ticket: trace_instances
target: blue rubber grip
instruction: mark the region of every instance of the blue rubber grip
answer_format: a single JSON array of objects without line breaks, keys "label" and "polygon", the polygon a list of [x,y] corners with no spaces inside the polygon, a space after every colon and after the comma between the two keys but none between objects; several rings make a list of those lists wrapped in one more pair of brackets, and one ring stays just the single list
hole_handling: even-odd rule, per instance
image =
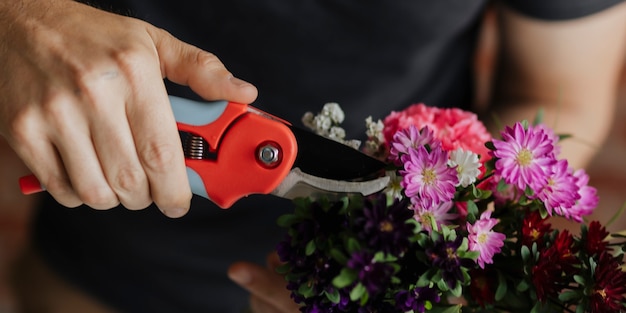
[{"label": "blue rubber grip", "polygon": [[200,126],[212,123],[220,117],[226,109],[228,102],[224,101],[200,102],[174,96],[169,96],[169,98],[176,121],[182,123],[194,126]]},{"label": "blue rubber grip", "polygon": [[[170,101],[174,116],[177,122],[195,126],[200,126],[210,124],[219,118],[223,113],[228,105],[228,101],[200,102],[174,96],[169,96]],[[200,175],[191,168],[187,167],[187,174],[192,193],[206,198],[210,200]]]}]

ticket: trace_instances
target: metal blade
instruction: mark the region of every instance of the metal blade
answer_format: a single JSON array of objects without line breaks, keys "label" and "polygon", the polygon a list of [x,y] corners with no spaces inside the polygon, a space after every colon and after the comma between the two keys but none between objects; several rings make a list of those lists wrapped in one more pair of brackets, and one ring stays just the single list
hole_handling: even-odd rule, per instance
[{"label": "metal blade", "polygon": [[340,195],[352,193],[359,193],[364,195],[368,195],[383,190],[389,183],[390,177],[385,176],[366,181],[355,182],[341,181],[317,177],[303,172],[298,168],[293,168],[281,183],[271,194],[284,198],[291,199],[299,197],[304,197],[315,196],[319,194],[327,196],[336,194]]},{"label": "metal blade", "polygon": [[293,168],[298,168],[304,173],[321,178],[346,181],[365,180],[369,178],[378,177],[385,174],[381,172],[385,167],[385,163],[371,157],[355,149],[340,143],[305,130],[290,126],[291,130],[294,134],[298,143],[298,153]]}]

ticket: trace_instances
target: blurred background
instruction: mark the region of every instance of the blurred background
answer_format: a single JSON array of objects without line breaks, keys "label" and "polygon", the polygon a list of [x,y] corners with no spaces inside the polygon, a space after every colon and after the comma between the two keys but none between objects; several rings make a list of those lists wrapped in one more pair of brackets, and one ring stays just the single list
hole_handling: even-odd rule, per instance
[{"label": "blurred background", "polygon": [[[10,274],[9,265],[19,254],[27,239],[31,212],[29,208],[33,199],[20,194],[17,184],[17,178],[29,172],[22,166],[1,166],[18,163],[1,137],[0,138],[0,207],[0,313],[14,313],[10,288],[8,287],[7,280]],[[597,209],[608,213],[604,215],[610,216],[626,203],[626,123],[622,122],[626,119],[626,56],[625,54],[617,106],[612,132],[607,141],[600,147],[597,155],[588,168],[588,172],[591,177],[590,185],[595,186],[598,190],[600,198],[600,203]],[[487,14],[481,40],[481,48],[476,60],[477,72],[477,78],[480,84],[477,96],[479,101],[484,101],[487,97],[489,88],[487,82],[490,78],[490,70],[494,62],[494,48],[497,44],[496,35],[497,31],[493,16]],[[610,230],[614,231],[626,229],[626,215],[611,226]]]}]

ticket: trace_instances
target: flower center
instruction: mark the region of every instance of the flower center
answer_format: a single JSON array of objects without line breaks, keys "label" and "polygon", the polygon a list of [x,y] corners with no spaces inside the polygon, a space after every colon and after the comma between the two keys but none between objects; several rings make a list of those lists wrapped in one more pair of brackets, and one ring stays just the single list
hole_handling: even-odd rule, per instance
[{"label": "flower center", "polygon": [[532,155],[531,151],[525,148],[521,150],[517,156],[517,163],[522,166],[529,166],[532,160]]},{"label": "flower center", "polygon": [[432,169],[424,169],[422,172],[423,180],[424,184],[429,185],[434,185],[436,180],[436,175],[434,170]]},{"label": "flower center", "polygon": [[394,229],[393,224],[389,221],[382,221],[380,224],[380,230],[383,232],[392,232]]},{"label": "flower center", "polygon": [[607,295],[605,289],[600,289],[602,290],[597,290],[596,293],[597,293],[604,299],[608,298],[607,297]]},{"label": "flower center", "polygon": [[452,248],[447,248],[446,250],[448,258],[449,259],[456,259],[456,257],[455,250]]},{"label": "flower center", "polygon": [[487,234],[483,233],[481,233],[478,237],[478,243],[483,244],[487,242]]},{"label": "flower center", "polygon": [[539,237],[540,233],[537,229],[533,229],[530,234],[531,238],[533,238],[533,240],[537,240]]}]

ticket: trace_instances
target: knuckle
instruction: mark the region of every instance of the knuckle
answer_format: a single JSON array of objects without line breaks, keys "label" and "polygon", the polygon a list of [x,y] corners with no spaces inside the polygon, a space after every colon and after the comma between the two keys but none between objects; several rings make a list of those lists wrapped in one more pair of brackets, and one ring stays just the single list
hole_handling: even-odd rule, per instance
[{"label": "knuckle", "polygon": [[118,205],[119,203],[118,199],[113,193],[110,188],[102,186],[103,187],[98,187],[81,189],[77,191],[80,199],[87,205],[95,209],[101,210],[110,209]]},{"label": "knuckle", "polygon": [[177,155],[180,149],[179,147],[167,143],[151,142],[146,144],[140,152],[145,171],[156,173],[162,173],[168,170],[168,169],[177,159]]},{"label": "knuckle", "polygon": [[143,171],[140,168],[128,166],[121,169],[116,173],[111,185],[114,191],[118,194],[123,194],[132,193],[140,190],[145,188],[146,181],[146,177]]},{"label": "knuckle", "polygon": [[48,178],[45,182],[42,182],[48,192],[60,203],[67,207],[75,207],[80,205],[83,203],[78,198],[75,192],[67,180],[59,177]]},{"label": "knuckle", "polygon": [[222,71],[226,74],[230,74],[226,70],[222,62],[213,54],[209,52],[202,50],[198,49],[193,57],[194,57],[194,63],[201,67],[205,68],[209,70],[218,71]]}]

